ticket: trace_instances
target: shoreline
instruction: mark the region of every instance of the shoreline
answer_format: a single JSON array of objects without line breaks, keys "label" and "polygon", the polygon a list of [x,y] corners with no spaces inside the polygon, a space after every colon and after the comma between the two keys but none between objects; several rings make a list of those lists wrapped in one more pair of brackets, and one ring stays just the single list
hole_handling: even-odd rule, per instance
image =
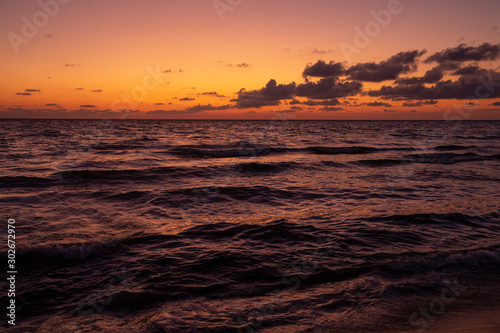
[{"label": "shoreline", "polygon": [[500,332],[500,308],[496,309],[490,309],[482,311],[472,310],[468,312],[450,312],[439,320],[434,323],[430,324],[428,329],[423,332],[434,333],[496,333]]}]

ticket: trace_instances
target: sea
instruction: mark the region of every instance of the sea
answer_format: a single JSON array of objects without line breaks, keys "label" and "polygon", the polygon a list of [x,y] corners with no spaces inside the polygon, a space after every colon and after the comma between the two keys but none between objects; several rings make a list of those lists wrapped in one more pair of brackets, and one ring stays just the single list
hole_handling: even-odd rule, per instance
[{"label": "sea", "polygon": [[[306,121],[278,119],[257,121],[161,120],[0,120],[0,165],[1,257],[0,304],[3,310],[0,329],[5,332],[415,332],[423,332],[443,318],[500,308],[500,121]],[[7,253],[9,228],[15,230],[15,251]],[[9,305],[15,300],[15,325],[9,324]],[[15,297],[7,295],[13,281],[7,279],[15,269]],[[14,260],[15,267],[7,267],[7,260]]]}]

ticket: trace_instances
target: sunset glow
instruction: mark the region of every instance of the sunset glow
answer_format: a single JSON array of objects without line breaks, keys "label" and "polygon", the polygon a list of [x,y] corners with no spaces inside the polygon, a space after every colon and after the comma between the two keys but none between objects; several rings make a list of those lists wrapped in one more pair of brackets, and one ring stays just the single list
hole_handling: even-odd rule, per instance
[{"label": "sunset glow", "polygon": [[[368,1],[232,1],[94,1],[43,0],[18,2],[1,0],[0,5],[2,16],[0,27],[4,37],[0,43],[1,71],[0,118],[81,118],[210,119],[270,119],[278,116],[290,119],[445,119],[456,117],[467,119],[500,119],[499,79],[500,31],[498,21],[499,1]],[[272,80],[289,90],[284,95],[263,89]],[[326,94],[317,94],[306,88],[306,84],[314,85],[324,79]],[[381,92],[384,85],[405,91],[401,93]],[[398,54],[408,55],[413,51],[414,55],[402,61],[392,58]],[[432,69],[435,76],[425,81],[417,81]],[[305,75],[304,70],[316,64],[314,76]],[[343,84],[351,84],[351,89],[340,92],[336,89]],[[465,68],[471,69],[464,75],[456,72]],[[405,78],[416,78],[405,82],[395,81]],[[337,72],[327,72],[336,65]]]}]

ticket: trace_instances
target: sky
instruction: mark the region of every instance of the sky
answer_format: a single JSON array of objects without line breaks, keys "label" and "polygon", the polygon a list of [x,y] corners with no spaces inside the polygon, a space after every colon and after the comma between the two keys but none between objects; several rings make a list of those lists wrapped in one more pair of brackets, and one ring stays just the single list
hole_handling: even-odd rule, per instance
[{"label": "sky", "polygon": [[0,93],[0,118],[241,119],[395,119],[470,120],[500,119],[500,0],[428,0],[169,0],[0,0]]}]

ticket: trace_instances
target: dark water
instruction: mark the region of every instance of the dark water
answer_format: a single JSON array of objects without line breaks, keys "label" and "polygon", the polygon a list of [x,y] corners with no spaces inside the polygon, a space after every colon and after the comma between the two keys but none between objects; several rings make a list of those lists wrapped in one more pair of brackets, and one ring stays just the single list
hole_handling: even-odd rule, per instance
[{"label": "dark water", "polygon": [[[478,309],[488,304],[499,305],[500,255],[500,122],[249,121],[112,121],[4,120],[0,122],[0,204],[3,219],[2,242],[6,243],[7,218],[16,218],[17,276],[17,325],[12,332],[321,332],[416,331],[424,326],[420,315],[410,318],[421,307],[426,307],[453,284],[458,291],[434,317],[451,309]],[[2,309],[7,304],[6,283],[2,278]],[[1,261],[6,262],[4,246]]]}]

